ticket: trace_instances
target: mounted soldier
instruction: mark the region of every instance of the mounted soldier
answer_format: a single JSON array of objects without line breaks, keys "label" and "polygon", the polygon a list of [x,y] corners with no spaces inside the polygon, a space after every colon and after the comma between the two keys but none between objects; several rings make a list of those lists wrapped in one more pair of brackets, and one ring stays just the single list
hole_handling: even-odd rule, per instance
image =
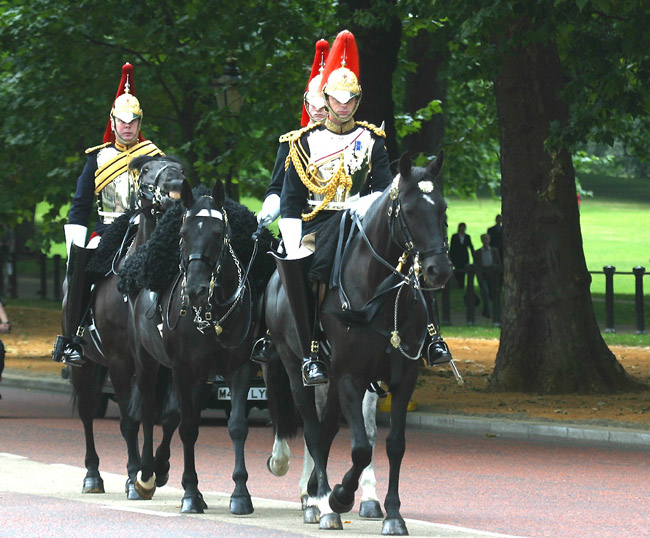
[{"label": "mounted soldier", "polygon": [[322,75],[321,86],[328,114],[324,122],[308,126],[293,134],[289,141],[290,164],[287,170],[281,197],[281,219],[279,223],[286,256],[276,259],[279,274],[288,299],[297,329],[302,359],[303,382],[306,386],[327,383],[326,365],[319,353],[318,335],[318,296],[312,302],[303,275],[304,260],[313,253],[313,235],[326,221],[346,208],[363,214],[378,194],[391,184],[392,178],[384,142],[385,135],[383,130],[365,122],[355,122],[353,117],[359,105],[362,93],[359,81],[359,62],[356,42],[351,32],[345,30],[338,35],[332,47]]},{"label": "mounted soldier", "polygon": [[[321,122],[326,118],[327,112],[321,86],[322,75],[329,52],[329,44],[327,40],[321,39],[316,42],[315,49],[315,54],[309,79],[303,97],[301,128]],[[268,226],[280,216],[280,199],[286,171],[289,165],[289,141],[299,131],[290,131],[279,138],[279,146],[272,174],[272,180],[265,194],[263,205],[257,216],[258,224]],[[269,351],[272,341],[267,333],[256,342],[250,359],[260,364],[267,364],[269,360]]]},{"label": "mounted soldier", "polygon": [[[165,155],[156,145],[142,137],[141,130],[143,112],[134,90],[133,66],[127,62],[122,68],[122,74],[115,100],[111,109],[102,144],[86,150],[87,162],[78,180],[68,217],[68,223],[64,227],[68,257],[66,280],[67,289],[65,297],[66,306],[64,324],[66,335],[58,335],[52,354],[53,360],[80,367],[84,362],[83,353],[83,324],[90,299],[90,280],[85,271],[92,250],[96,248],[103,232],[115,219],[128,210],[135,209],[137,201],[137,179],[128,169],[130,161],[137,156],[148,156]],[[94,200],[97,204],[97,216],[95,228],[87,245],[86,240],[87,228]]]}]

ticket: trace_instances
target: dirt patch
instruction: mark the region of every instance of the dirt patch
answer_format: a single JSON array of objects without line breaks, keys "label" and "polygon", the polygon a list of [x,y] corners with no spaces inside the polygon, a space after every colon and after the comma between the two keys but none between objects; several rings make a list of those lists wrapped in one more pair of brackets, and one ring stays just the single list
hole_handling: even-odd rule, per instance
[{"label": "dirt patch", "polygon": [[[650,389],[641,392],[600,395],[542,395],[519,393],[485,393],[487,378],[493,369],[498,346],[497,340],[447,338],[447,340],[465,382],[462,387],[457,384],[448,365],[429,370],[423,369],[413,400],[423,410],[445,413],[497,416],[507,416],[511,418],[539,418],[557,421],[582,422],[601,425],[615,423],[621,426],[629,425],[650,429]],[[60,330],[60,312],[41,309],[10,306],[8,312],[13,325],[11,334],[1,336],[6,348],[6,371],[17,370],[33,375],[60,374],[61,365],[50,360],[50,354],[56,335]],[[650,348],[612,346],[612,351],[628,373],[645,384],[650,385]]]}]

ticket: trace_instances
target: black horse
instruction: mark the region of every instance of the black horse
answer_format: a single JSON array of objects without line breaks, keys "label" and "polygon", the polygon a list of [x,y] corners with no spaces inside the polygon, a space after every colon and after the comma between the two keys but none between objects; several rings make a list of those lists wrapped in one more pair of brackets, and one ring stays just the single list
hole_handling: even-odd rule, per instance
[{"label": "black horse", "polygon": [[[128,309],[122,293],[118,291],[116,273],[122,263],[120,257],[128,249],[127,256],[148,239],[159,217],[170,201],[170,196],[178,197],[185,179],[182,165],[171,157],[136,157],[131,163],[130,169],[139,171],[139,209],[121,217],[106,232],[87,268],[97,275],[84,329],[85,338],[84,355],[88,360],[82,366],[71,369],[71,380],[75,394],[79,416],[83,423],[86,443],[85,465],[88,472],[84,479],[82,493],[104,493],[103,481],[99,471],[99,459],[95,446],[93,428],[94,413],[100,396],[100,390],[107,372],[110,376],[120,411],[120,430],[126,442],[128,457],[127,466],[128,478],[125,488],[128,499],[139,499],[133,485],[140,466],[139,449],[137,439],[140,424],[129,416],[128,409],[134,372],[134,357],[125,340]],[[160,453],[161,481],[169,468],[169,443],[172,435],[167,435],[161,444]],[[63,308],[63,321],[67,302],[64,293]],[[134,236],[127,231],[133,227],[137,228]],[[127,240],[132,240],[130,247]]]},{"label": "black horse", "polygon": [[[421,287],[440,288],[445,284],[451,273],[446,237],[446,205],[437,180],[443,161],[442,154],[425,168],[413,167],[407,154],[399,160],[399,172],[392,184],[373,204],[362,221],[357,217],[352,218],[350,235],[341,240],[331,284],[324,297],[321,318],[324,334],[331,346],[330,385],[327,402],[322,419],[318,421],[312,390],[303,386],[300,370],[300,351],[296,344],[296,333],[286,298],[276,272],[267,289],[266,320],[273,339],[288,374],[295,403],[303,418],[305,439],[316,466],[310,480],[308,505],[320,514],[320,528],[342,528],[340,514],[352,509],[362,470],[371,462],[372,450],[364,425],[361,401],[370,382],[384,380],[392,392],[391,423],[386,445],[390,468],[388,489],[384,504],[386,512],[382,534],[408,535],[404,521],[400,514],[399,473],[405,446],[406,410],[416,384],[420,366],[419,361],[432,317]],[[327,460],[332,441],[338,431],[341,411],[350,427],[352,465],[340,484],[330,491],[326,471]],[[284,405],[285,416],[291,419],[295,411]]]},{"label": "black horse", "polygon": [[[198,435],[202,399],[207,380],[217,374],[222,375],[231,391],[232,410],[228,420],[228,430],[235,448],[234,489],[230,501],[230,512],[234,514],[249,514],[254,511],[247,485],[248,474],[244,458],[244,444],[249,431],[245,408],[254,364],[249,360],[256,335],[258,318],[255,314],[255,293],[249,280],[245,258],[236,252],[241,241],[233,238],[222,185],[218,182],[211,193],[195,194],[188,188],[183,189],[181,199],[184,211],[180,233],[180,270],[167,285],[154,284],[141,291],[134,300],[131,315],[130,339],[137,348],[136,382],[141,392],[144,441],[142,456],[142,472],[136,484],[138,491],[144,497],[153,495],[156,479],[152,456],[152,420],[157,408],[157,396],[151,377],[161,364],[171,368],[181,414],[179,432],[184,448],[184,467],[182,485],[185,491],[181,504],[181,513],[202,513],[207,507],[199,490],[195,462],[195,445]],[[256,227],[255,217],[247,210],[247,236],[249,240]],[[161,287],[158,297],[151,289]],[[149,243],[154,244],[158,229]],[[178,271],[179,264],[177,259],[174,266]],[[248,257],[254,260],[255,256],[249,252]],[[179,241],[177,234],[174,240],[177,246]]]}]

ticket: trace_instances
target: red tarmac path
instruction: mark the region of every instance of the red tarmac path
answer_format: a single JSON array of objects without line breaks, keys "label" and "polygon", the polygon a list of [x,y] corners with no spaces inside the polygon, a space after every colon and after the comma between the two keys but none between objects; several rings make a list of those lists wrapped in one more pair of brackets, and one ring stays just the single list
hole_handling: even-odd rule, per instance
[{"label": "red tarmac path", "polygon": [[[527,441],[409,429],[401,480],[402,514],[407,518],[518,536],[563,538],[584,537],[610,538],[650,537],[650,451],[537,441]],[[83,435],[80,421],[70,413],[70,398],[66,395],[4,387],[0,383],[0,452],[21,455],[32,461],[83,466]],[[258,414],[250,429],[246,452],[250,493],[256,497],[292,501],[298,501],[298,479],[302,468],[301,441],[292,442],[292,467],[285,477],[277,478],[267,473],[266,463],[272,443],[272,432],[263,415]],[[232,450],[222,414],[213,411],[204,421],[197,445],[197,462],[201,491],[231,492]],[[118,426],[116,405],[111,402],[106,419],[95,421],[97,447],[101,460],[100,471],[125,475],[125,452]],[[341,478],[349,463],[349,436],[343,427],[332,452],[329,473],[332,486]],[[383,443],[388,430],[383,426],[379,432],[379,448],[375,459],[380,499],[385,495],[388,467]],[[172,446],[172,467],[169,486],[180,487],[182,450],[177,436]],[[295,533],[300,533],[302,523],[297,519]],[[0,483],[0,499],[6,494]],[[377,521],[377,536],[382,525]]]}]

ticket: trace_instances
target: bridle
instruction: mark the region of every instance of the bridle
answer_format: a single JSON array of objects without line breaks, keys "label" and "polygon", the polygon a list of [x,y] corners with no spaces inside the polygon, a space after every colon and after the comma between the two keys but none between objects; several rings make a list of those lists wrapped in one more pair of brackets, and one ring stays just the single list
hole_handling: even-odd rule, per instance
[{"label": "bridle", "polygon": [[[379,306],[391,291],[396,291],[393,321],[393,329],[390,333],[390,342],[393,348],[409,359],[416,360],[421,356],[427,331],[431,336],[437,330],[431,320],[432,316],[423,293],[423,288],[420,281],[420,259],[435,255],[448,253],[448,244],[446,230],[443,244],[423,252],[417,249],[410,229],[401,209],[399,183],[401,178],[399,173],[394,179],[388,194],[390,201],[387,211],[390,241],[400,249],[402,253],[395,267],[378,253],[372,245],[366,233],[361,220],[357,214],[352,216],[352,227],[345,245],[341,245],[345,226],[345,216],[341,221],[339,237],[331,285],[337,287],[342,310],[349,310],[350,302],[343,287],[342,273],[348,248],[355,233],[359,233],[373,257],[390,271],[389,275],[380,283],[371,299],[367,301],[363,308],[370,306],[374,303]],[[398,307],[401,295],[405,288],[411,291],[415,301],[422,303],[426,316],[426,330],[419,343],[419,349],[415,356],[408,355],[402,347],[398,329]],[[430,181],[422,181],[418,186],[423,193],[431,192],[434,187]],[[407,273],[402,272],[410,257],[412,261]]]},{"label": "bridle", "polygon": [[[208,295],[204,306],[192,306],[194,313],[193,322],[199,332],[206,334],[207,329],[212,328],[213,333],[223,347],[233,348],[239,346],[247,336],[252,320],[252,295],[250,289],[248,289],[249,305],[246,324],[246,330],[242,332],[240,341],[226,346],[220,339],[223,329],[223,324],[236,310],[243,300],[247,288],[250,288],[248,281],[248,275],[257,251],[257,241],[254,245],[254,250],[248,268],[244,272],[243,267],[232,246],[230,224],[225,209],[220,210],[203,208],[193,215],[188,209],[183,218],[183,225],[188,217],[196,218],[200,217],[218,219],[224,221],[224,231],[221,241],[221,246],[216,260],[209,257],[202,252],[191,252],[186,256],[182,255],[184,242],[182,235],[179,241],[180,254],[179,273],[174,288],[180,283],[180,293],[181,303],[179,313],[179,318],[186,315],[189,305],[189,298],[185,290],[187,283],[187,271],[191,262],[199,262],[207,264],[211,269],[210,281],[208,287]],[[223,266],[229,255],[232,259],[237,271],[237,287],[234,293],[224,302],[219,302],[214,295],[214,289],[220,285],[219,278]],[[216,320],[213,315],[213,305],[227,311]],[[172,288],[167,307],[167,314],[168,324],[170,318],[171,300],[174,294]],[[213,201],[212,196],[201,196],[207,199]],[[175,326],[168,326],[173,330]]]},{"label": "bridle", "polygon": [[[413,269],[417,278],[419,275],[420,267],[419,260],[433,255],[444,254],[448,254],[449,247],[447,234],[445,229],[445,238],[442,245],[425,251],[420,251],[416,249],[412,233],[401,209],[401,204],[399,196],[399,183],[401,176],[398,174],[394,179],[389,192],[391,202],[388,208],[388,224],[392,242],[400,248],[403,252],[400,258],[396,271],[400,272],[409,257],[413,258]],[[420,190],[424,192],[430,192],[434,188],[432,182],[422,182],[419,186]],[[403,239],[401,242],[398,238],[398,233]]]}]

